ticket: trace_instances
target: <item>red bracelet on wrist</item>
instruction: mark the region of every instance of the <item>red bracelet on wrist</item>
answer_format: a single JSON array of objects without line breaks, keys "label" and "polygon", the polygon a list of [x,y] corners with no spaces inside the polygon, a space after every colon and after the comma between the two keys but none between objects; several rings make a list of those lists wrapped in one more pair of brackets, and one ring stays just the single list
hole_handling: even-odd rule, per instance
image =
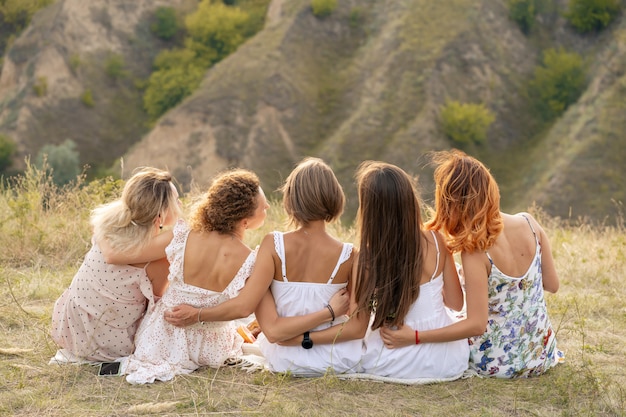
[{"label": "red bracelet on wrist", "polygon": [[415,343],[417,346],[420,342],[419,337],[418,330],[415,330]]}]

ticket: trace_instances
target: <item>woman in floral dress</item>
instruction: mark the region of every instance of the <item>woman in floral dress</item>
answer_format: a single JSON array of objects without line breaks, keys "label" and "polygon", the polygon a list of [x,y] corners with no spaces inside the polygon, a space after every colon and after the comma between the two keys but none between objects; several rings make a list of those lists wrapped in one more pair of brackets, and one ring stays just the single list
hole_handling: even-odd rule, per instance
[{"label": "woman in floral dress", "polygon": [[[419,343],[442,342],[469,337],[470,349],[470,368],[480,375],[504,378],[527,377],[542,374],[559,362],[563,355],[556,347],[556,334],[550,322],[543,291],[556,292],[560,284],[552,256],[549,241],[543,229],[532,216],[526,213],[511,215],[500,212],[498,186],[487,168],[476,159],[459,151],[436,153],[435,194],[436,215],[428,224],[429,228],[442,232],[447,239],[447,245],[452,252],[460,252],[465,280],[466,300],[466,319],[440,329],[419,331]],[[414,330],[404,326],[396,330],[384,329],[380,331],[385,342],[397,348],[415,340]]]}]

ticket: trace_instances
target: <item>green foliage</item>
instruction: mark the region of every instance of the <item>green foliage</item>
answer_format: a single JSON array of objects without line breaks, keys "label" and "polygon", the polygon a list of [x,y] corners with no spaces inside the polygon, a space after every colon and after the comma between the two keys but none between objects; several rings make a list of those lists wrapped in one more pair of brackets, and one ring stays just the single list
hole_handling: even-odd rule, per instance
[{"label": "green foliage", "polygon": [[235,7],[229,7],[221,3],[213,3],[209,0],[203,0],[196,11],[188,16],[185,21],[188,34],[185,44],[187,48],[195,53],[197,58],[209,65],[217,62],[236,50],[239,45],[245,40],[244,33],[248,19],[248,14]]},{"label": "green foliage", "polygon": [[311,6],[313,13],[316,17],[322,18],[328,16],[336,9],[337,5],[337,0],[311,0]]},{"label": "green foliage", "polygon": [[41,76],[39,77],[38,77],[36,82],[33,86],[33,90],[38,97],[42,97],[46,95],[47,93],[47,78],[42,76]]},{"label": "green foliage", "polygon": [[162,65],[161,69],[153,72],[148,81],[148,86],[143,97],[143,103],[146,110],[152,119],[156,119],[168,110],[174,107],[197,88],[204,75],[204,67],[197,65],[192,59],[183,65],[178,65],[171,59],[177,56],[183,56],[189,54],[193,54],[189,51],[179,49],[178,53],[174,51],[166,51],[160,54],[156,61]]},{"label": "green foliage", "polygon": [[585,85],[585,70],[582,57],[574,52],[567,52],[562,49],[549,49],[544,52],[542,65],[535,68],[534,77],[530,82],[528,91],[541,118],[547,121],[551,120],[563,113],[566,109],[578,99]]},{"label": "green foliage", "polygon": [[80,56],[77,54],[72,54],[69,59],[69,64],[71,69],[75,72],[78,68],[80,66],[81,62]]},{"label": "green foliage", "polygon": [[105,73],[111,78],[115,80],[122,77],[126,76],[126,71],[124,70],[125,64],[124,58],[118,54],[110,54],[107,59],[105,63]]},{"label": "green foliage", "polygon": [[456,101],[449,101],[441,108],[441,124],[445,135],[458,144],[481,143],[485,141],[489,126],[495,121],[495,117],[491,111],[483,104],[463,103]]},{"label": "green foliage", "polygon": [[54,0],[4,0],[0,2],[0,14],[4,22],[12,27],[17,31],[23,30],[29,23],[34,13],[40,9],[52,3]]},{"label": "green foliage", "polygon": [[90,108],[94,107],[95,103],[91,89],[86,89],[81,96],[81,102],[86,106]]},{"label": "green foliage", "polygon": [[72,140],[68,139],[59,145],[53,145],[49,144],[42,147],[38,153],[35,162],[35,166],[40,170],[48,172],[57,185],[63,185],[77,179],[81,171],[79,164],[79,153],[76,149],[76,144]]},{"label": "green foliage", "polygon": [[527,34],[535,24],[535,17],[537,13],[537,6],[536,4],[537,0],[507,0],[507,4],[509,9],[509,18],[517,23],[522,31]]},{"label": "green foliage", "polygon": [[619,0],[570,0],[568,10],[564,15],[576,29],[583,33],[601,30],[610,24],[617,16],[621,10],[623,3]]},{"label": "green foliage", "polygon": [[17,148],[15,142],[10,138],[4,135],[0,134],[0,173],[4,173],[12,165],[12,161]]},{"label": "green foliage", "polygon": [[171,7],[158,7],[155,13],[155,22],[150,27],[152,32],[158,37],[164,40],[170,40],[177,34],[180,29],[175,9]]}]

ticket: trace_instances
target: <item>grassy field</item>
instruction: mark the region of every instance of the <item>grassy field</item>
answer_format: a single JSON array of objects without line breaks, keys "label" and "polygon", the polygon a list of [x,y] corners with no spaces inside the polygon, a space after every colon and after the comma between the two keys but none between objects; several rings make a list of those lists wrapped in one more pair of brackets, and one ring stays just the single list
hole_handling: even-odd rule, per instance
[{"label": "grassy field", "polygon": [[[0,189],[0,352],[0,415],[41,416],[124,416],[147,415],[191,416],[221,415],[306,416],[330,415],[391,416],[579,416],[626,416],[626,289],[622,281],[626,274],[626,232],[623,219],[617,219],[616,226],[606,227],[549,218],[534,210],[549,233],[561,281],[561,290],[547,299],[559,346],[566,354],[566,361],[538,379],[500,380],[473,378],[432,385],[412,386],[364,381],[343,381],[331,375],[314,379],[295,378],[288,375],[259,372],[250,373],[234,368],[202,369],[169,382],[140,386],[129,385],[122,377],[97,377],[97,368],[89,365],[47,365],[57,348],[48,335],[53,303],[70,282],[89,246],[88,214],[92,207],[117,195],[120,183],[111,179],[59,189],[41,172],[30,168],[22,179]],[[249,243],[255,246],[266,231],[283,228],[281,209],[275,202],[264,228],[248,236]],[[354,230],[338,225],[333,229],[343,240],[354,241]]]}]

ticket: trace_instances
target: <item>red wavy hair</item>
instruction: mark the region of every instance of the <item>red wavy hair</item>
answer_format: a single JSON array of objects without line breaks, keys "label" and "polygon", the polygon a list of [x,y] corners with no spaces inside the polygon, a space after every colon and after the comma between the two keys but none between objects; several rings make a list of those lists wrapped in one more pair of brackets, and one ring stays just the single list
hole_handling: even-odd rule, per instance
[{"label": "red wavy hair", "polygon": [[500,195],[497,183],[489,171],[481,162],[459,150],[453,150],[434,153],[432,159],[435,166],[434,178],[436,187],[435,194],[435,216],[425,224],[428,229],[439,230],[446,238],[448,247],[453,252],[463,252],[486,251],[491,247],[502,230],[503,226],[500,210]]}]

